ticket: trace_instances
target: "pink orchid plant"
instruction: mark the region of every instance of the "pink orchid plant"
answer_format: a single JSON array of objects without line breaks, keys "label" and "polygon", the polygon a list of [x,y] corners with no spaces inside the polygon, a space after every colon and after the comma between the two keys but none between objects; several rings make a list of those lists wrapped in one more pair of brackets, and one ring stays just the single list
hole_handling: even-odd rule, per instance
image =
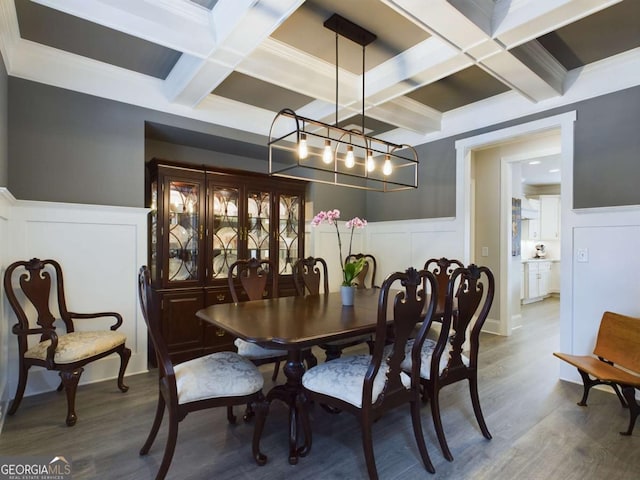
[{"label": "pink orchid plant", "polygon": [[[331,225],[335,225],[338,241],[340,265],[342,265],[343,279],[342,286],[352,286],[355,279],[364,268],[365,260],[366,259],[362,258],[354,262],[344,263],[342,253],[342,246],[340,233],[337,221],[340,217],[340,211],[336,209],[333,210],[321,211],[315,216],[311,222],[311,226],[315,227],[325,222]],[[346,222],[346,228],[350,230],[349,248],[347,258],[351,255],[352,249],[353,233],[356,228],[363,228],[367,225],[367,221],[358,217],[354,218]]]}]

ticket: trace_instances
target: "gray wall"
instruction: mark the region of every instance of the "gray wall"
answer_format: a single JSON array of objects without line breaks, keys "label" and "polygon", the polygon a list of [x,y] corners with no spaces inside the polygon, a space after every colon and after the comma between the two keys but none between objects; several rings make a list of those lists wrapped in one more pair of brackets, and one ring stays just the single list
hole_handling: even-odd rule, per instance
[{"label": "gray wall", "polygon": [[441,217],[455,216],[455,163],[456,159],[455,142],[460,139],[574,110],[578,111],[575,126],[574,185],[573,208],[581,208],[640,204],[640,190],[636,185],[640,176],[640,86],[551,110],[458,135],[417,147],[420,162],[419,177],[419,189],[415,191],[386,194],[367,192],[367,214],[369,220],[384,220]]},{"label": "gray wall", "polygon": [[[142,207],[144,202],[145,121],[224,138],[241,138],[243,132],[198,121],[10,77],[9,88],[9,189],[17,199]],[[165,144],[165,148],[155,148],[151,155],[171,159],[187,152],[180,160],[201,163],[204,157],[220,159],[221,165],[250,170],[260,166],[261,161],[203,150],[199,152]],[[265,161],[263,171],[267,169]]]},{"label": "gray wall", "polygon": [[2,57],[0,54],[0,187],[4,187],[8,186],[8,171],[9,167],[8,162],[8,78],[4,62]]},{"label": "gray wall", "polygon": [[372,221],[399,220],[422,218],[455,217],[455,199],[456,153],[454,145],[455,139],[448,138],[415,147],[418,154],[419,163],[418,176],[418,189],[389,193],[367,192],[367,211],[368,219]]},{"label": "gray wall", "polygon": [[[222,137],[239,138],[239,131],[9,77],[9,189],[17,198],[78,203],[144,206],[145,120]],[[419,190],[385,194],[317,185],[310,188],[314,210],[342,208],[344,218],[363,215],[370,221],[418,218],[455,216],[455,140],[577,109],[575,150],[574,203],[575,208],[618,205],[640,204],[640,190],[633,184],[640,176],[639,148],[640,104],[640,86],[630,89],[444,139],[417,147],[420,160]],[[251,169],[261,164],[253,159],[235,157],[234,168]],[[171,155],[180,156],[184,149],[168,148]],[[208,156],[207,152],[191,153],[195,157]],[[155,153],[159,156],[166,156],[160,147]]]},{"label": "gray wall", "polygon": [[578,111],[575,133],[574,193],[574,208],[581,208],[640,204],[640,189],[638,185],[640,178],[640,86],[620,92],[596,98],[588,102],[582,102]]}]

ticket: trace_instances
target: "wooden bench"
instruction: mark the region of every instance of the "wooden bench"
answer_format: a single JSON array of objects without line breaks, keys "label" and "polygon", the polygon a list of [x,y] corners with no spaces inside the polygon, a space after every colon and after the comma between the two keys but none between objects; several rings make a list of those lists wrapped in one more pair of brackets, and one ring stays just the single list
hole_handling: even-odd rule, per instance
[{"label": "wooden bench", "polygon": [[[631,435],[637,418],[640,412],[640,406],[635,398],[635,389],[640,389],[640,319],[606,311],[602,318],[593,355],[578,356],[554,352],[555,356],[576,367],[582,378],[584,390],[582,400],[577,404],[585,407],[590,388],[595,385],[602,384],[612,386],[624,408],[629,408],[630,414],[630,422],[626,432],[619,432],[623,435]],[[621,395],[618,386],[623,390]]]}]

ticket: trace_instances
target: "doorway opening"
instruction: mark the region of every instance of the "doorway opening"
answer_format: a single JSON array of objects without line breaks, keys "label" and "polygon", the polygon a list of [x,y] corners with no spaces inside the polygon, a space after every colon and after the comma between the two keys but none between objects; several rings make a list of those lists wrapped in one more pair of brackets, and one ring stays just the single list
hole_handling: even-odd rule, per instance
[{"label": "doorway opening", "polygon": [[[575,111],[456,141],[458,173],[461,177],[458,185],[464,186],[457,199],[457,213],[463,220],[465,262],[475,261],[488,266],[496,273],[496,290],[498,294],[485,327],[486,331],[502,335],[510,335],[521,319],[520,308],[521,283],[513,279],[523,277],[521,257],[513,257],[512,207],[513,187],[513,164],[524,160],[513,152],[502,155],[499,162],[492,165],[484,178],[472,169],[477,166],[472,160],[481,152],[501,145],[506,146],[527,138],[557,134],[559,138],[559,150],[554,153],[560,155],[561,170],[569,173],[561,177],[560,188],[563,194],[560,198],[558,217],[561,221],[563,214],[570,208],[571,178],[573,159],[573,123],[576,117]],[[481,224],[497,238],[492,245],[483,245],[482,232],[472,227]],[[489,197],[492,207],[482,207],[478,205],[479,195],[484,189]],[[484,187],[484,180],[492,175],[495,187]],[[559,241],[562,245],[568,240],[560,235]],[[476,193],[471,196],[472,184]]]}]

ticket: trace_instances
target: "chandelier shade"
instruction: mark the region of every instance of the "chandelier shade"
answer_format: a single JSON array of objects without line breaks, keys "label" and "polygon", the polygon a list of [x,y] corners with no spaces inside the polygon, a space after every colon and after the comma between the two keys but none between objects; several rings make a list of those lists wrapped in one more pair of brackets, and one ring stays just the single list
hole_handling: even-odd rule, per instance
[{"label": "chandelier shade", "polygon": [[[269,174],[278,176],[381,192],[388,192],[418,188],[418,158],[416,150],[408,145],[400,145],[370,136],[365,133],[365,50],[367,45],[376,40],[377,36],[335,13],[323,23],[325,27],[335,32],[336,52],[336,119],[333,125],[299,115],[292,109],[284,108],[277,113],[270,127],[268,144],[269,156]],[[338,84],[338,36],[344,37],[362,46],[362,128],[348,130],[338,126]]]},{"label": "chandelier shade", "polygon": [[400,145],[392,143],[363,134],[359,129],[349,130],[298,115],[291,109],[286,108],[280,111],[273,120],[269,135],[269,173],[278,176],[381,192],[388,192],[418,188],[418,162],[416,150],[408,145]]}]

